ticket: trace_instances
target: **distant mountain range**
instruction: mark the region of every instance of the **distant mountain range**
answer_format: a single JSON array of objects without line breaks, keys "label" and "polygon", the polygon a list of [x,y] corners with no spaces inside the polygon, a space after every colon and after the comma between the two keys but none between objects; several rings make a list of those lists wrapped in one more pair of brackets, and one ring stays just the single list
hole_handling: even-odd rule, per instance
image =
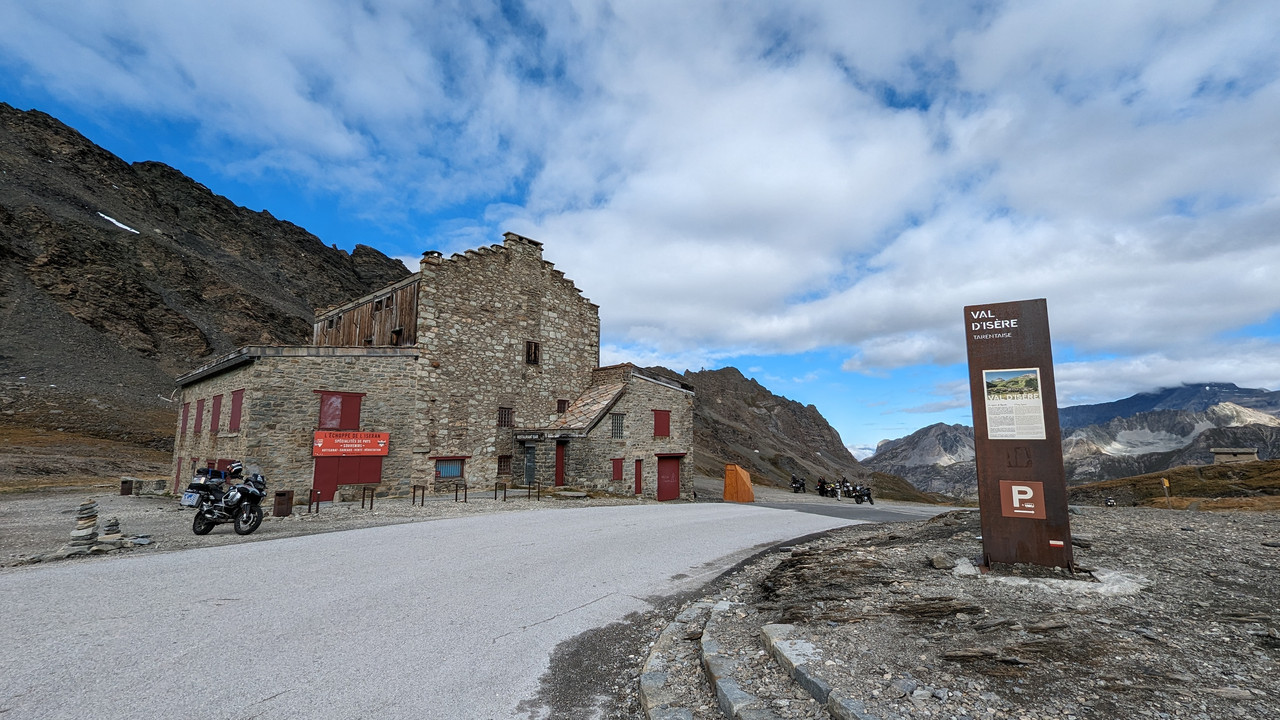
[{"label": "distant mountain range", "polygon": [[1071,429],[1106,423],[1117,418],[1131,417],[1139,413],[1166,410],[1203,411],[1214,405],[1225,402],[1273,415],[1280,414],[1280,392],[1261,389],[1242,388],[1230,383],[1202,383],[1177,386],[1146,393],[1140,393],[1127,398],[1107,403],[1067,407],[1059,409],[1059,416],[1064,435]]},{"label": "distant mountain range", "polygon": [[[1064,464],[1069,485],[1133,476],[1183,465],[1211,463],[1214,447],[1257,447],[1261,460],[1280,456],[1280,392],[1244,388],[1228,383],[1210,383],[1167,388],[1109,403],[1061,408],[1059,414],[1063,428]],[[921,490],[968,498],[976,495],[976,469],[973,430],[970,426],[935,424],[902,438],[882,442],[873,456],[862,461],[867,468],[904,477]]]}]

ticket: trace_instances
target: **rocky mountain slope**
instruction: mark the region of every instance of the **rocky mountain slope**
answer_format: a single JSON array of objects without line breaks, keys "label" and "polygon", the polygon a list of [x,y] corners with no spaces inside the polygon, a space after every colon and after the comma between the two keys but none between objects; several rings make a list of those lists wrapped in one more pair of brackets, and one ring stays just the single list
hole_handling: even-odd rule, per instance
[{"label": "rocky mountain slope", "polygon": [[1148,393],[1140,393],[1114,402],[1066,407],[1059,410],[1060,423],[1065,437],[1071,429],[1106,423],[1117,418],[1131,417],[1140,413],[1162,410],[1181,410],[1195,412],[1205,411],[1211,406],[1226,402],[1272,415],[1280,414],[1280,392],[1259,389],[1241,388],[1231,383],[1205,383],[1167,388]]},{"label": "rocky mountain slope", "polygon": [[168,402],[174,376],[197,365],[201,359],[251,343],[296,343],[309,341],[313,309],[347,301],[409,274],[402,264],[367,246],[357,246],[353,254],[328,246],[298,226],[237,206],[162,163],[126,163],[49,115],[0,105],[0,422],[50,428],[163,444],[173,425],[173,411]]},{"label": "rocky mountain slope", "polygon": [[[1104,423],[1065,429],[1063,442],[1064,464],[1069,485],[1140,475],[1182,465],[1200,465],[1212,463],[1212,447],[1255,447],[1262,459],[1280,456],[1280,417],[1225,401],[1200,409],[1165,409],[1141,412],[1125,417],[1113,417]],[[921,490],[963,497],[976,496],[976,465],[973,450],[973,429],[967,426],[935,424],[901,439],[882,442],[874,455],[863,462],[869,468],[904,477]],[[1269,391],[1241,390],[1236,397],[1258,397]],[[1203,395],[1193,394],[1187,398],[1193,408],[1203,403]],[[1138,407],[1143,404],[1118,401],[1111,408]],[[1075,417],[1103,417],[1108,413],[1091,411]],[[1063,408],[1064,415],[1074,408]]]},{"label": "rocky mountain slope", "polygon": [[722,475],[725,463],[738,464],[751,473],[753,481],[784,486],[792,473],[814,479],[820,476],[831,478],[843,475],[851,478],[869,475],[843,444],[838,434],[812,405],[806,406],[772,393],[753,379],[745,378],[737,368],[687,372],[675,376],[694,387],[695,393],[694,431],[695,435],[694,461],[697,471],[712,476]]}]

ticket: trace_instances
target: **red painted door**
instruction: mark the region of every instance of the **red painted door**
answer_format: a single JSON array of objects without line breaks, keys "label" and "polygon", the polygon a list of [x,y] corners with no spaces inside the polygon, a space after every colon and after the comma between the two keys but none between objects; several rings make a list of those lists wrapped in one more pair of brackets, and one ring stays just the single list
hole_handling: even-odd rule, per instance
[{"label": "red painted door", "polygon": [[657,500],[662,501],[667,500],[678,499],[680,495],[680,457],[658,457],[658,463]]},{"label": "red painted door", "polygon": [[642,460],[636,459],[634,465],[634,490],[636,495],[642,495]]},{"label": "red painted door", "polygon": [[382,456],[340,456],[338,457],[321,457],[315,458],[313,481],[313,489],[320,491],[319,500],[329,502],[333,501],[338,484],[376,484],[381,482]]},{"label": "red painted door", "polygon": [[565,462],[567,445],[567,441],[557,441],[555,451],[554,486],[563,486],[565,483]]},{"label": "red painted door", "polygon": [[319,491],[318,500],[329,502],[333,501],[338,483],[340,457],[319,457],[314,459],[313,490]]}]

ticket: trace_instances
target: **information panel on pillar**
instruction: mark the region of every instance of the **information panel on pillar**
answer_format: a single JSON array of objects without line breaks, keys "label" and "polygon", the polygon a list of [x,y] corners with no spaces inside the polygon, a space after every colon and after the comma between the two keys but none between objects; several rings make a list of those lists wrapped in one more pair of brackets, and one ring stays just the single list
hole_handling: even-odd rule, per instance
[{"label": "information panel on pillar", "polygon": [[984,557],[985,563],[1027,563],[1071,568],[1073,560],[1046,299],[1027,300],[964,307]]}]

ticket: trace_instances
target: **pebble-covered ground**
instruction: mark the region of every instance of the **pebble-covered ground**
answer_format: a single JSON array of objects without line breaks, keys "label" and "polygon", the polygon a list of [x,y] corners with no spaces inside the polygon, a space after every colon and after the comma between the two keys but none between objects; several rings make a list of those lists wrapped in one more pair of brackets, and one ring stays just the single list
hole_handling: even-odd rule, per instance
[{"label": "pebble-covered ground", "polygon": [[[729,579],[710,598],[742,602],[718,627],[720,645],[746,662],[751,690],[782,718],[828,718],[828,712],[809,703],[762,652],[758,628],[768,623],[795,623],[826,658],[822,671],[844,695],[862,700],[874,717],[999,718],[1280,718],[1280,515],[1273,513],[1210,513],[1128,508],[1085,508],[1071,518],[1077,564],[1088,570],[1073,575],[1037,567],[1001,566],[980,574],[970,561],[981,554],[977,511],[954,511],[922,524],[871,525],[840,530],[786,552],[769,554]],[[689,707],[705,706],[711,697],[705,684],[693,683],[684,690]]]},{"label": "pebble-covered ground", "polygon": [[[372,509],[362,508],[360,502],[324,503],[318,512],[307,513],[307,505],[294,506],[290,516],[272,517],[272,497],[263,504],[267,514],[258,530],[247,536],[235,535],[231,523],[216,526],[208,536],[196,536],[192,531],[193,509],[182,507],[176,498],[161,496],[120,496],[118,483],[107,486],[60,492],[7,493],[0,496],[0,568],[53,560],[66,545],[76,525],[75,513],[81,502],[90,497],[97,501],[100,523],[117,517],[123,537],[145,536],[151,543],[111,554],[171,551],[392,524],[423,521],[485,513],[655,502],[631,497],[562,497],[544,489],[541,501],[523,491],[509,491],[506,500],[494,498],[493,492],[470,492],[465,502],[455,502],[453,493],[429,496],[425,501],[415,505],[410,498],[375,498]],[[89,562],[96,559],[72,557],[58,562]]]}]

